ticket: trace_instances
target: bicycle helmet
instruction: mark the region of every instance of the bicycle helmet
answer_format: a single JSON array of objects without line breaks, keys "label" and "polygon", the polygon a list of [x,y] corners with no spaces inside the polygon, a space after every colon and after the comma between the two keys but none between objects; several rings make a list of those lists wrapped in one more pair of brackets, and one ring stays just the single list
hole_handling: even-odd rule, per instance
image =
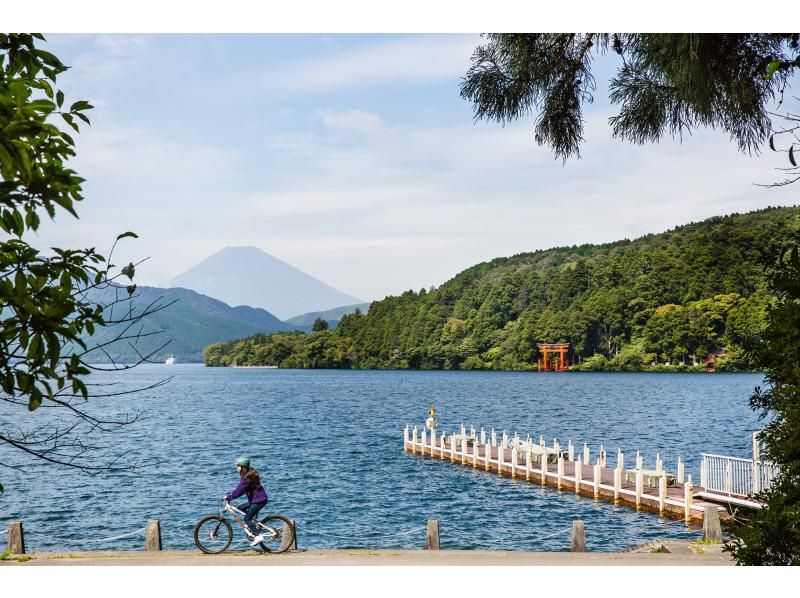
[{"label": "bicycle helmet", "polygon": [[241,466],[248,469],[250,468],[250,458],[248,457],[240,457],[236,459],[236,464],[237,466]]}]

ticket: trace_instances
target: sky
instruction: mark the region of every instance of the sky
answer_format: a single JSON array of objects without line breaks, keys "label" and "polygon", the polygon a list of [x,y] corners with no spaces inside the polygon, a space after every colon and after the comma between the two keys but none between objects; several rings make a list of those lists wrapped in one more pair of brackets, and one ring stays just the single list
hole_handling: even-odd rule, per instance
[{"label": "sky", "polygon": [[408,290],[439,285],[475,263],[549,247],[633,238],[714,216],[778,205],[800,205],[800,185],[765,190],[755,184],[778,181],[785,157],[769,152],[756,157],[741,154],[725,133],[702,130],[680,139],[640,147],[613,139],[606,120],[616,112],[606,99],[607,80],[617,67],[616,56],[596,59],[597,92],[593,103],[585,107],[586,137],[581,159],[563,162],[533,140],[533,116],[507,126],[474,121],[471,105],[459,97],[459,85],[480,36],[460,34],[434,35],[117,35],[51,34],[45,47],[72,68],[58,79],[68,102],[84,98],[93,104],[91,127],[82,127],[73,166],[86,180],[77,222],[65,212],[39,230],[41,246],[93,247],[106,252],[119,232],[135,231],[139,239],[126,239],[114,254],[117,265],[148,257],[135,276],[139,285],[168,286],[170,279],[226,246],[254,245],[350,295],[369,301]]}]

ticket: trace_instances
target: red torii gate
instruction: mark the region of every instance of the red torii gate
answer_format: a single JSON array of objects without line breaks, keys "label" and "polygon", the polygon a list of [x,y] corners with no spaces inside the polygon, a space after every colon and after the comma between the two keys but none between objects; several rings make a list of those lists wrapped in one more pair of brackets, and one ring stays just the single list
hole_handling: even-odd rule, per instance
[{"label": "red torii gate", "polygon": [[[569,365],[566,355],[571,343],[557,343],[553,344],[543,343],[537,343],[537,347],[541,355],[538,360],[538,371],[568,371]],[[550,368],[550,354],[559,354]]]}]

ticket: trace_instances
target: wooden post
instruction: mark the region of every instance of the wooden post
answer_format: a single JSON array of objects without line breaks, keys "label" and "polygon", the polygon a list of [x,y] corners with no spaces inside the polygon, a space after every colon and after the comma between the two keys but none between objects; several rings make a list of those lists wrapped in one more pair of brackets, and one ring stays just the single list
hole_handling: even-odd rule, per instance
[{"label": "wooden post", "polygon": [[431,431],[431,449],[430,453],[431,457],[435,457],[435,450],[437,443],[437,437],[436,430],[434,427]]},{"label": "wooden post", "polygon": [[601,466],[601,467],[605,468],[606,466],[606,453],[602,444],[600,445],[599,458],[599,462]]},{"label": "wooden post", "polygon": [[516,478],[517,458],[518,458],[517,449],[516,447],[511,447],[511,470],[512,478]]},{"label": "wooden post", "polygon": [[[295,522],[293,519],[289,519],[290,525],[288,525],[284,522],[282,523],[283,533],[281,539],[280,550],[287,549],[297,550],[297,527]],[[288,535],[286,532],[291,528],[292,536],[292,541],[290,544],[287,540]]]},{"label": "wooden post", "polygon": [[440,455],[440,459],[443,460],[445,459],[446,439],[446,432],[442,430],[441,436]]},{"label": "wooden post", "polygon": [[404,443],[403,448],[404,452],[408,452],[409,434],[409,428],[407,424],[404,429]]},{"label": "wooden post", "polygon": [[147,524],[145,544],[145,551],[162,551],[162,546],[160,528],[160,520],[149,520]]},{"label": "wooden post", "polygon": [[491,431],[491,443],[492,447],[496,447],[497,445],[497,437],[494,428],[492,428]]},{"label": "wooden post", "polygon": [[455,462],[456,446],[456,435],[454,432],[450,437],[450,458],[451,462]]},{"label": "wooden post", "polygon": [[585,528],[584,521],[580,520],[574,520],[572,526],[572,531],[571,552],[585,552],[587,551],[585,535]]},{"label": "wooden post", "polygon": [[540,435],[540,439],[539,443],[540,447],[545,447],[546,445],[546,444],[542,435]]},{"label": "wooden post", "polygon": [[575,491],[577,495],[580,491],[580,486],[582,478],[582,462],[580,456],[575,463],[574,469],[575,473]]},{"label": "wooden post", "polygon": [[485,430],[483,426],[481,426],[480,431],[480,443],[482,444],[486,444],[486,434]]},{"label": "wooden post", "polygon": [[462,436],[461,441],[461,463],[462,465],[466,464],[467,447],[468,445],[466,436]]},{"label": "wooden post", "polygon": [[472,451],[472,462],[473,468],[477,468],[477,461],[478,449],[479,445],[476,438],[473,440]]},{"label": "wooden post", "polygon": [[505,450],[503,446],[499,446],[501,447],[498,447],[497,470],[498,474],[502,474],[502,468],[504,460],[504,450]]},{"label": "wooden post", "polygon": [[643,489],[643,473],[642,469],[636,469],[635,488],[635,503],[637,508],[639,508],[641,503],[641,497]]},{"label": "wooden post", "polygon": [[685,483],[685,466],[683,462],[681,457],[679,456],[678,460],[677,469],[677,482],[681,484]]},{"label": "wooden post", "polygon": [[662,471],[659,480],[659,513],[663,514],[666,506],[667,490],[667,485],[666,472]]},{"label": "wooden post", "polygon": [[460,434],[461,436],[465,436],[466,434],[466,429],[464,424],[462,421],[460,429]]},{"label": "wooden post", "polygon": [[705,507],[703,521],[703,540],[718,542],[722,543],[722,536],[721,525],[718,511],[716,507],[709,506]]},{"label": "wooden post", "polygon": [[623,469],[619,465],[614,471],[614,499],[615,503],[618,502],[621,490],[621,482],[623,474]]},{"label": "wooden post", "polygon": [[590,450],[587,444],[585,442],[583,451],[584,453],[583,458],[583,462],[587,464],[590,463]]},{"label": "wooden post", "polygon": [[692,484],[691,475],[689,475],[684,487],[685,518],[687,522],[690,520],[691,516],[692,498],[693,500],[692,488]]},{"label": "wooden post", "polygon": [[593,482],[594,494],[594,498],[599,498],[599,493],[601,477],[602,467],[600,464],[599,458],[594,467],[594,477]]},{"label": "wooden post", "polygon": [[416,454],[416,448],[418,433],[417,426],[414,426],[413,430],[412,441],[412,454]]},{"label": "wooden post", "polygon": [[663,469],[663,465],[659,455],[657,452],[656,459],[655,471],[660,474]]},{"label": "wooden post", "polygon": [[10,522],[8,530],[8,543],[7,547],[11,554],[25,554],[25,549],[23,525],[22,522]]},{"label": "wooden post", "polygon": [[618,449],[617,460],[617,467],[624,470],[624,455],[620,448]]},{"label": "wooden post", "polygon": [[508,438],[507,434],[505,430],[503,430],[502,439],[502,448],[504,449],[508,448]]},{"label": "wooden post", "polygon": [[635,469],[639,470],[643,469],[643,463],[641,455],[639,450],[637,450],[636,459],[636,465]]},{"label": "wooden post", "polygon": [[560,454],[561,451],[559,450],[561,449],[560,444],[556,441],[558,440],[554,438],[553,446],[553,450],[557,453],[555,454]]},{"label": "wooden post", "polygon": [[475,427],[476,426],[472,425],[470,427],[470,438],[474,439],[476,438],[476,434]]},{"label": "wooden post", "polygon": [[426,538],[426,550],[440,550],[440,532],[439,521],[436,519],[431,519],[427,521]]},{"label": "wooden post", "polygon": [[532,453],[531,446],[529,438],[526,448],[526,467],[525,465],[526,473],[526,480],[530,481],[530,477],[532,469]]},{"label": "wooden post", "polygon": [[574,446],[571,440],[569,440],[568,443],[568,459],[570,462],[574,462]]},{"label": "wooden post", "polygon": [[560,491],[562,484],[564,473],[564,461],[563,456],[559,455],[557,462],[557,487]]},{"label": "wooden post", "polygon": [[490,460],[492,452],[492,447],[491,445],[487,443],[488,444],[484,444],[485,455],[485,470],[488,471],[490,470]]},{"label": "wooden post", "polygon": [[421,453],[424,457],[427,441],[427,432],[426,428],[423,428],[421,434]]},{"label": "wooden post", "polygon": [[540,453],[541,473],[541,481],[542,485],[546,485],[547,469],[547,463],[548,461],[546,452],[541,454]]}]

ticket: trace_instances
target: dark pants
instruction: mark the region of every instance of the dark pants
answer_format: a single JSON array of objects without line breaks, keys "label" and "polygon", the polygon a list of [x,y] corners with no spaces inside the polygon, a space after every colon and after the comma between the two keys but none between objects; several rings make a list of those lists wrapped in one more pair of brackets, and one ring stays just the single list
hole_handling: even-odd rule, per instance
[{"label": "dark pants", "polygon": [[250,530],[254,535],[258,535],[258,528],[252,521],[263,507],[267,504],[267,501],[252,504],[248,502],[242,504],[236,507],[245,513],[244,521]]}]

